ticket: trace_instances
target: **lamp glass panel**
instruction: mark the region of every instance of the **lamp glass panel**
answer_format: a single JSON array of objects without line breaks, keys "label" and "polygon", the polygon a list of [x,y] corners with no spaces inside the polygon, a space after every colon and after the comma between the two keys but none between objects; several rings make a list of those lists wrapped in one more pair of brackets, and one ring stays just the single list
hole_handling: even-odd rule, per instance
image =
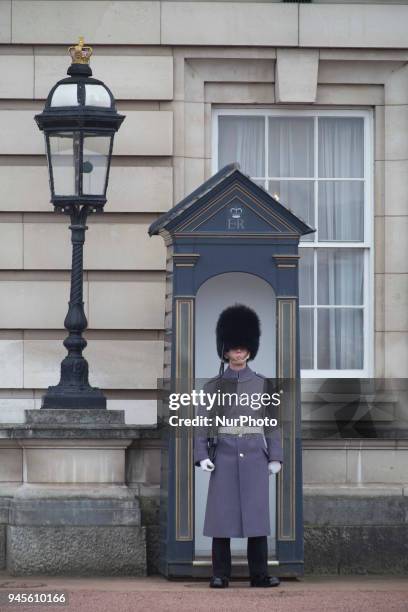
[{"label": "lamp glass panel", "polygon": [[78,132],[60,132],[49,135],[50,155],[49,165],[52,171],[54,191],[54,195],[59,196],[78,195],[78,175],[76,169],[79,156],[80,136]]},{"label": "lamp glass panel", "polygon": [[105,191],[106,179],[109,166],[109,156],[111,140],[111,134],[102,136],[89,133],[84,133],[83,152],[82,179],[82,193],[85,195],[104,195]]},{"label": "lamp glass panel", "polygon": [[85,84],[85,106],[97,106],[101,107],[110,108],[112,104],[111,99],[108,92],[104,86],[100,85],[93,85]]},{"label": "lamp glass panel", "polygon": [[51,101],[51,107],[79,106],[78,95],[77,91],[78,87],[77,84],[64,84],[57,87],[54,92]]}]

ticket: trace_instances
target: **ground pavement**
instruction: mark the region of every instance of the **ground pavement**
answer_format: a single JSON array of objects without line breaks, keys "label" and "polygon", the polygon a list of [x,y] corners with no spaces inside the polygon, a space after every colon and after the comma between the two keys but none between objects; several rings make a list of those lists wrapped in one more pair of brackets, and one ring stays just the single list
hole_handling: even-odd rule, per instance
[{"label": "ground pavement", "polygon": [[[253,609],[257,612],[314,612],[318,611],[331,612],[408,612],[408,577],[367,576],[309,577],[298,580],[282,580],[281,585],[273,588],[249,588],[247,581],[233,581],[227,589],[210,589],[207,581],[169,581],[160,576],[141,577],[51,577],[45,576],[13,577],[3,572],[0,576],[0,612],[127,612],[145,611],[150,612],[174,611],[181,612],[246,612]],[[68,593],[68,605],[5,604],[8,593]]]}]

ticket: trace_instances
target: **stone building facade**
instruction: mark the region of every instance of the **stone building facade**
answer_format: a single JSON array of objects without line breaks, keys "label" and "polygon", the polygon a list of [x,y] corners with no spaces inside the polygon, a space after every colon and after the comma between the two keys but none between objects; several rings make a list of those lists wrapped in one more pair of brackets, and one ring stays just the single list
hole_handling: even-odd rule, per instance
[{"label": "stone building facade", "polygon": [[[407,571],[408,418],[406,396],[394,390],[366,407],[365,413],[343,417],[360,424],[350,436],[338,433],[331,402],[348,406],[348,395],[332,398],[331,378],[407,379],[408,363],[408,2],[227,2],[100,0],[75,2],[64,0],[0,0],[0,553],[0,566],[27,572],[37,561],[24,563],[24,552],[40,540],[42,501],[32,522],[24,504],[42,486],[47,500],[58,498],[58,485],[86,488],[98,506],[108,486],[118,487],[107,511],[112,518],[101,558],[120,529],[129,534],[130,546],[142,549],[136,570],[157,568],[158,504],[160,489],[160,445],[154,433],[157,411],[157,380],[166,372],[165,329],[170,296],[166,294],[166,249],[159,235],[149,238],[147,228],[156,219],[218,170],[222,117],[293,118],[363,118],[364,189],[360,213],[364,218],[364,238],[357,238],[365,257],[364,282],[363,366],[355,368],[305,368],[302,390],[306,571],[324,572]],[[84,434],[73,438],[67,425],[64,437],[48,442],[53,437],[16,435],[26,424],[27,410],[39,409],[45,388],[57,383],[65,333],[63,326],[69,292],[70,246],[66,218],[51,211],[43,138],[32,117],[39,112],[52,85],[64,76],[69,64],[66,48],[81,36],[95,49],[91,62],[94,75],[110,86],[126,119],[116,138],[105,212],[88,220],[84,281],[90,382],[106,391],[109,410],[124,410],[127,429],[113,441],[102,438],[91,422],[84,424]],[[269,188],[270,176],[255,177]],[[77,511],[86,514],[86,501],[80,501]],[[65,537],[79,532],[72,523]],[[24,538],[23,555],[15,553]],[[89,462],[87,470],[79,470],[82,461]],[[91,543],[93,526],[85,534]],[[117,571],[137,571],[130,565]],[[147,561],[142,552],[147,541]]]}]

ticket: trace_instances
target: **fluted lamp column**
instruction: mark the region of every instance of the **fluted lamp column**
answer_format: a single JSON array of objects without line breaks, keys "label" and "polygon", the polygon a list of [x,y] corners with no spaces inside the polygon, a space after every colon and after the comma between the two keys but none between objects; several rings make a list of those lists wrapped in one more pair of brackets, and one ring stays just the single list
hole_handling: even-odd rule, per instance
[{"label": "fluted lamp column", "polygon": [[106,399],[101,389],[90,386],[88,376],[88,361],[81,355],[88,343],[82,335],[88,324],[84,309],[83,294],[83,249],[87,227],[86,220],[90,213],[103,213],[105,203],[114,136],[125,117],[117,113],[115,100],[111,92],[103,82],[92,77],[92,71],[89,64],[93,49],[80,38],[79,44],[69,48],[72,62],[67,72],[69,77],[61,80],[52,88],[47,98],[43,112],[35,116],[38,127],[44,132],[52,203],[55,212],[65,214],[70,217],[72,252],[71,284],[69,306],[64,325],[69,333],[63,343],[69,354],[62,360],[60,382],[55,386],[50,386],[42,399],[42,408],[53,409],[73,409],[106,408]]}]

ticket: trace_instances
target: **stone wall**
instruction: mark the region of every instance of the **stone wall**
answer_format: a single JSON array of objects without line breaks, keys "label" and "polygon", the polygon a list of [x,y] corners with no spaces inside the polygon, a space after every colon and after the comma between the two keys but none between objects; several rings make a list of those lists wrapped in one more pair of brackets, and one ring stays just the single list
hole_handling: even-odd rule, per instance
[{"label": "stone wall", "polygon": [[304,482],[305,572],[317,574],[405,574],[408,570],[408,493],[407,480],[408,440],[365,439],[340,440],[304,440],[303,462]]},{"label": "stone wall", "polygon": [[155,574],[159,573],[160,524],[159,516],[160,494],[160,467],[161,463],[160,452],[160,439],[156,432],[146,432],[146,436],[134,442],[127,450],[126,463],[126,478],[128,486],[140,502],[141,524],[145,530],[146,538],[146,561],[148,574]]},{"label": "stone wall", "polygon": [[304,490],[304,510],[305,532],[304,538],[305,554],[305,574],[387,574],[402,575],[408,573],[408,537],[407,510],[408,506],[407,487],[388,486],[383,485],[376,487],[365,487],[361,489],[354,487],[333,487],[315,488],[307,485]]}]

